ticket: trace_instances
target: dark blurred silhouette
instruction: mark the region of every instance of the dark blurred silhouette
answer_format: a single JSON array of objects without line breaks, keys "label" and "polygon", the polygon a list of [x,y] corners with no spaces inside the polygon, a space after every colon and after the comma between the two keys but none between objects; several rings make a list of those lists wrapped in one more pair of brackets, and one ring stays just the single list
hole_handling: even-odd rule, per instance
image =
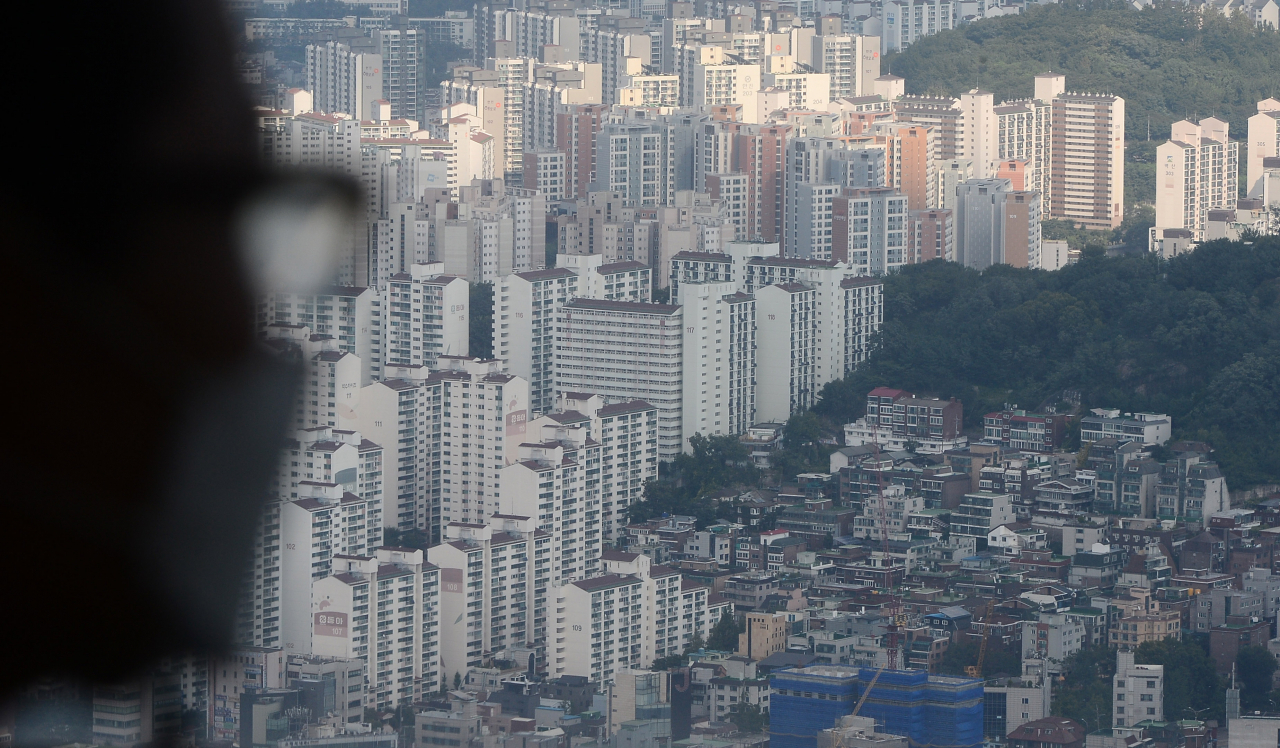
[{"label": "dark blurred silhouette", "polygon": [[257,164],[250,107],[237,78],[226,20],[216,0],[79,5],[64,12],[27,3],[14,10],[13,28],[42,39],[10,79],[12,100],[5,143],[11,161],[3,209],[9,246],[7,307],[10,414],[3,519],[7,646],[0,660],[0,693],[11,693],[44,674],[96,681],[127,675],[170,653],[215,652],[229,644],[239,582],[248,557],[253,527],[272,470],[294,384],[295,372],[256,349],[251,328],[252,297],[232,241],[234,213],[264,180]]}]

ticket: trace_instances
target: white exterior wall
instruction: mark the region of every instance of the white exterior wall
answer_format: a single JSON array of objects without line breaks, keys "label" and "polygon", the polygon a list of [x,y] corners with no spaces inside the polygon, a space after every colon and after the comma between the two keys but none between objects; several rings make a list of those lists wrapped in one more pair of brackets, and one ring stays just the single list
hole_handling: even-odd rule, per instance
[{"label": "white exterior wall", "polygon": [[755,333],[754,300],[744,299],[732,304],[725,299],[736,294],[736,284],[729,282],[691,283],[682,286],[685,329],[683,340],[683,450],[691,452],[689,437],[699,433],[705,436],[742,433],[754,423]]},{"label": "white exterior wall", "polygon": [[487,525],[452,523],[444,528],[444,542],[428,549],[428,559],[440,569],[441,582],[440,649],[443,661],[442,676],[448,684],[457,672],[465,679],[469,668],[482,666],[484,652],[498,653],[527,648],[538,650],[540,659],[545,656],[545,625],[549,571],[549,554],[535,560],[535,546],[548,540],[544,534],[535,531],[533,521],[527,517],[501,515],[491,518]]},{"label": "white exterior wall", "polygon": [[1112,723],[1114,728],[1131,727],[1138,722],[1148,720],[1164,722],[1163,700],[1164,690],[1164,679],[1163,666],[1134,664],[1134,653],[1127,651],[1117,652],[1117,669],[1113,677],[1113,712]]},{"label": "white exterior wall", "polygon": [[1252,197],[1262,196],[1264,173],[1263,158],[1280,156],[1280,100],[1269,98],[1257,103],[1257,113],[1248,119],[1247,164],[1247,194]]},{"label": "white exterior wall", "polygon": [[335,560],[333,574],[314,581],[312,620],[315,655],[362,660],[366,665],[367,706],[383,710],[416,700],[423,694],[438,691],[441,685],[439,624],[440,606],[439,570],[423,562],[421,550],[378,548],[373,556],[346,556]]},{"label": "white exterior wall", "polygon": [[683,314],[680,308],[667,305],[580,300],[564,305],[560,313],[554,388],[559,392],[587,392],[599,394],[609,400],[645,400],[658,410],[658,455],[661,460],[671,460],[682,450],[683,334]]},{"label": "white exterior wall", "polygon": [[503,481],[508,487],[509,501],[504,502],[513,514],[533,517],[538,528],[550,535],[550,584],[554,587],[592,576],[597,572],[603,537],[601,533],[599,487],[595,465],[599,457],[599,445],[592,441],[567,449],[563,443],[551,442],[523,447],[524,459],[503,469]]},{"label": "white exterior wall", "polygon": [[381,299],[375,289],[362,287],[333,287],[317,294],[307,295],[280,292],[263,296],[259,303],[258,336],[267,336],[267,324],[300,325],[308,327],[317,334],[335,338],[338,349],[359,357],[361,364],[361,386],[367,386],[371,381],[381,378],[381,367],[383,320]]},{"label": "white exterior wall", "polygon": [[400,273],[390,277],[382,293],[384,299],[382,308],[386,310],[386,348],[382,357],[389,366],[424,366],[435,369],[440,355],[467,356],[469,348],[469,283],[462,278],[438,275],[435,271],[442,268],[441,262],[431,265],[413,265],[409,274]]},{"label": "white exterior wall", "polygon": [[505,361],[508,371],[529,381],[531,410],[537,413],[549,412],[555,405],[554,377],[555,361],[555,322],[561,307],[578,295],[578,277],[571,271],[563,269],[550,269],[507,276],[495,285],[493,324],[493,357]]},{"label": "white exterior wall", "polygon": [[756,418],[758,422],[784,422],[798,409],[810,406],[816,393],[817,366],[816,351],[818,338],[814,310],[814,293],[809,287],[798,284],[765,286],[755,293],[757,304],[757,339],[759,350],[765,352],[757,359],[757,401]]},{"label": "white exterior wall", "polygon": [[329,575],[334,555],[364,555],[368,549],[368,537],[375,530],[380,538],[380,528],[371,528],[368,523],[366,502],[351,494],[344,494],[333,484],[312,483],[313,496],[283,503],[280,512],[281,569],[280,582],[280,618],[281,644],[287,653],[310,654],[312,646],[311,635],[312,583]]}]

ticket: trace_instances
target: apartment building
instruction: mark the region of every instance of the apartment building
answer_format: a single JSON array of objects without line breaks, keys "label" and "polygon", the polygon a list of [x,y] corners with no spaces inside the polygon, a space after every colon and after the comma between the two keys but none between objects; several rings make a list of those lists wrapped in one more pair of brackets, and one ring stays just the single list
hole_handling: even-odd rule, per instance
[{"label": "apartment building", "polygon": [[1202,518],[1230,509],[1231,503],[1225,479],[1217,463],[1207,460],[1205,455],[1198,453],[1182,453],[1165,463],[1160,473],[1156,509],[1158,518]]},{"label": "apartment building", "polygon": [[[1052,98],[1053,128],[1050,188],[1047,213],[1050,218],[1072,220],[1088,229],[1111,230],[1123,222],[1125,99],[1110,94],[1068,92],[1062,91]],[[1045,100],[1038,89],[1036,99]],[[1042,84],[1037,77],[1037,90]]]},{"label": "apartment building", "polygon": [[495,358],[505,361],[509,370],[513,375],[525,378],[529,383],[530,409],[536,413],[548,412],[554,405],[555,337],[556,319],[562,307],[578,295],[579,276],[568,268],[552,268],[509,275],[503,278],[496,287],[493,321],[493,341]]},{"label": "apartment building", "polygon": [[347,45],[337,41],[330,41],[323,44],[308,44],[305,49],[304,88],[312,94],[312,106],[316,112],[331,114],[347,114],[358,120],[369,117],[371,103],[384,99],[381,54],[355,52]]},{"label": "apartment building", "polygon": [[563,304],[558,319],[559,334],[556,342],[555,391],[559,393],[582,392],[598,394],[607,400],[643,400],[656,408],[658,413],[658,455],[661,460],[673,459],[684,448],[685,438],[682,434],[684,315],[680,306],[578,298]]},{"label": "apartment building", "polygon": [[844,263],[859,276],[882,276],[896,271],[908,262],[908,198],[895,188],[883,187],[864,189],[846,189],[831,201],[831,260]]},{"label": "apartment building", "polygon": [[368,706],[383,711],[418,700],[422,695],[438,691],[445,683],[441,665],[440,628],[441,571],[423,561],[423,550],[389,547],[377,549],[370,554],[346,554],[335,557],[331,574],[316,579],[309,591],[314,601],[310,617],[312,645],[308,648],[315,655],[360,660],[364,664]]},{"label": "apartment building", "polygon": [[422,121],[427,90],[435,84],[428,80],[424,57],[426,34],[420,29],[405,27],[401,28],[375,29],[371,34],[381,58],[382,88],[382,97],[391,104],[391,118]]},{"label": "apartment building", "polygon": [[507,503],[512,513],[533,517],[538,528],[548,533],[550,540],[550,584],[557,586],[595,575],[604,539],[601,518],[600,484],[598,467],[602,447],[589,433],[585,424],[559,424],[553,416],[535,420],[536,431],[527,435],[518,460],[503,469],[504,483],[511,486]]},{"label": "apartment building", "polygon": [[1117,409],[1094,408],[1090,415],[1082,417],[1080,421],[1081,440],[1087,442],[1096,442],[1108,438],[1114,438],[1120,441],[1136,441],[1143,445],[1164,445],[1171,436],[1171,420],[1167,414],[1143,413],[1122,413]]},{"label": "apartment building", "polygon": [[1256,104],[1257,113],[1248,119],[1246,189],[1249,197],[1259,197],[1263,195],[1266,175],[1265,159],[1280,157],[1280,101],[1275,98],[1268,98]]},{"label": "apartment building", "polygon": [[671,204],[676,192],[676,134],[674,126],[660,123],[642,124],[610,124],[602,126],[596,136],[596,171],[591,189],[619,194],[625,200],[636,206],[651,207]]},{"label": "apartment building", "polygon": [[1000,494],[989,491],[981,490],[965,494],[959,506],[953,510],[950,531],[952,535],[959,535],[986,538],[992,530],[1004,524],[1016,521],[1014,506],[1014,497],[1010,494]]},{"label": "apartment building", "polygon": [[1170,139],[1156,148],[1156,216],[1152,236],[1164,229],[1184,229],[1190,231],[1195,240],[1204,240],[1209,210],[1235,210],[1238,191],[1239,165],[1238,143],[1228,139],[1228,122],[1211,117],[1195,123],[1183,119],[1172,124]]},{"label": "apartment building", "polygon": [[299,485],[303,498],[279,502],[279,581],[271,586],[266,583],[267,568],[263,569],[265,589],[278,589],[278,614],[267,618],[267,605],[272,598],[264,598],[263,641],[267,643],[266,628],[278,622],[280,643],[285,649],[297,653],[310,653],[311,645],[312,583],[331,574],[335,558],[342,556],[364,556],[372,549],[371,538],[375,544],[381,543],[381,522],[375,523],[376,517],[370,517],[368,501],[342,490],[342,485],[317,481],[302,481]]},{"label": "apartment building", "polygon": [[880,64],[881,39],[877,36],[840,34],[838,17],[825,17],[823,30],[811,38],[811,56],[813,69],[830,77],[830,91],[829,100],[865,96],[875,93],[875,80],[881,75]]},{"label": "apartment building", "polygon": [[686,441],[696,433],[705,436],[743,433],[756,422],[756,351],[757,319],[755,297],[738,292],[733,282],[685,283],[682,301],[685,330],[683,342],[683,419],[682,432]]},{"label": "apartment building", "polygon": [[529,652],[535,654],[539,665],[545,664],[547,597],[551,564],[551,536],[528,517],[502,514],[490,516],[485,524],[453,522],[445,526],[443,542],[428,549],[426,558],[439,569],[441,590],[439,623],[442,678],[449,684],[456,672],[466,676],[468,669],[483,666],[486,653],[514,661],[527,662]]},{"label": "apartment building", "polygon": [[338,418],[355,404],[361,376],[361,362],[357,357],[338,348],[337,342],[333,337],[314,335],[306,326],[272,324],[267,326],[265,344],[274,354],[288,360],[300,361],[303,369],[303,386],[295,397],[291,422],[293,428],[309,428],[321,426],[339,426]]},{"label": "apartment building", "polygon": [[995,264],[1008,264],[1017,267],[1039,267],[1041,238],[1041,196],[1034,192],[1014,192],[1008,179],[975,179],[958,183],[955,212],[956,261],[969,267],[982,270]]},{"label": "apartment building", "polygon": [[1027,164],[1024,184],[1015,189],[1039,192],[1042,196],[1050,194],[1052,127],[1052,107],[1049,102],[1036,99],[1005,102],[994,108],[993,113],[997,122],[997,157],[1001,162],[1020,161]]},{"label": "apartment building", "polygon": [[516,459],[528,417],[528,380],[505,373],[499,360],[479,361],[471,358],[440,356],[439,370],[430,372],[421,367],[404,367],[393,372],[396,376],[362,389],[358,404],[349,420],[362,431],[395,447],[394,464],[389,449],[383,478],[386,503],[383,522],[389,527],[423,530],[438,543],[443,525],[451,521],[478,522],[499,511],[500,468]]},{"label": "apartment building", "polygon": [[467,356],[469,349],[469,298],[470,284],[462,278],[440,274],[444,263],[413,264],[409,273],[397,273],[390,276],[382,292],[382,306],[385,316],[385,350],[381,359],[387,367],[419,367],[438,368],[440,355]]},{"label": "apartment building", "polygon": [[757,359],[756,415],[759,421],[785,422],[794,412],[811,407],[817,395],[819,370],[816,292],[811,286],[793,281],[764,286],[756,291],[757,341],[759,349],[771,353]]},{"label": "apartment building", "polygon": [[623,667],[638,670],[655,659],[682,652],[695,637],[705,640],[726,609],[732,612],[732,604],[703,586],[684,581],[678,571],[654,564],[645,555],[606,550],[600,559],[604,574],[554,589],[556,628],[554,651],[548,654],[550,673],[586,676],[595,682],[610,682]]},{"label": "apartment building", "polygon": [[368,287],[342,287],[334,286],[315,294],[299,294],[280,292],[263,295],[257,303],[256,328],[259,338],[267,338],[267,325],[305,326],[315,334],[334,338],[337,349],[355,355],[361,362],[360,383],[364,387],[382,376],[383,330],[385,323],[383,302],[376,290]]},{"label": "apartment building", "polygon": [[[907,264],[919,264],[936,259],[955,261],[955,225],[954,214],[951,210],[941,209],[909,211],[907,222]],[[1042,256],[1044,251],[1042,241]]]},{"label": "apartment building", "polygon": [[1117,667],[1113,679],[1113,706],[1112,725],[1124,735],[1138,735],[1144,731],[1132,727],[1143,721],[1164,722],[1164,677],[1163,666],[1135,664],[1133,650],[1121,648],[1117,653]]},{"label": "apartment building", "polygon": [[93,686],[92,703],[92,733],[94,745],[139,746],[175,739],[181,734],[183,710],[180,679],[176,672],[159,670],[142,676]]}]

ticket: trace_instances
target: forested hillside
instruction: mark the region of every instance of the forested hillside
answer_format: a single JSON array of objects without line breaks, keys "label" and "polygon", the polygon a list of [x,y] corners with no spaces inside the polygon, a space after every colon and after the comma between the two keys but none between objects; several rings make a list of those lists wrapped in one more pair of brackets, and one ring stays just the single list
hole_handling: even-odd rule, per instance
[{"label": "forested hillside", "polygon": [[1081,261],[1051,274],[999,265],[981,273],[943,260],[911,267],[885,278],[885,321],[879,345],[866,364],[847,379],[828,385],[814,411],[832,423],[845,423],[863,414],[865,393],[878,384],[963,400],[967,425],[977,427],[983,414],[1010,402],[1027,409],[1057,403],[1064,389],[1080,391],[1083,408],[1106,406],[1169,413],[1173,419],[1175,437],[1204,439],[1214,445],[1232,489],[1280,480],[1280,238],[1272,237],[1249,244],[1216,241],[1168,262],[1151,256],[1106,258],[1099,249],[1087,251]]},{"label": "forested hillside", "polygon": [[984,20],[922,39],[901,54],[886,56],[885,65],[905,80],[907,93],[958,94],[976,86],[994,92],[997,100],[1031,97],[1034,75],[1049,71],[1065,73],[1069,90],[1114,93],[1126,99],[1126,131],[1128,140],[1146,140],[1148,115],[1153,139],[1167,139],[1171,122],[1187,117],[1216,115],[1230,121],[1232,137],[1242,138],[1257,100],[1280,94],[1280,34],[1268,29],[1258,30],[1242,16],[1200,15],[1181,3],[1158,0],[1157,5],[1138,11],[1121,0],[1070,1],[1030,6],[1026,14]]}]

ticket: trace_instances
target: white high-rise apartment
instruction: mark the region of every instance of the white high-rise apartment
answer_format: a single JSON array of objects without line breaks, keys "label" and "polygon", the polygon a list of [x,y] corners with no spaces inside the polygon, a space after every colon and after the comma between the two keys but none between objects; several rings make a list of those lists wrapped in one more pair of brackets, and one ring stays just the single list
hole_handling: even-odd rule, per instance
[{"label": "white high-rise apartment", "polygon": [[[628,523],[628,506],[642,499],[644,482],[657,476],[658,453],[657,449],[658,423],[657,409],[646,402],[637,400],[606,405],[599,395],[583,393],[568,393],[562,398],[557,412],[544,417],[567,427],[582,424],[588,426],[590,437],[601,444],[600,461],[601,532],[606,540],[616,540],[618,531]],[[530,426],[539,426],[544,420],[539,419]]]},{"label": "white high-rise apartment", "polygon": [[559,393],[582,392],[599,394],[607,400],[643,400],[658,409],[658,457],[663,460],[673,459],[684,447],[682,432],[683,351],[684,317],[680,306],[577,298],[562,305],[558,320],[554,388]]},{"label": "white high-rise apartment", "polygon": [[411,265],[410,272],[391,275],[382,293],[386,318],[384,363],[389,367],[421,367],[437,368],[438,360],[441,355],[467,356],[469,349],[469,284],[465,279],[440,274],[443,263]]},{"label": "white high-rise apartment", "polygon": [[[883,281],[858,275],[843,263],[801,260],[771,256],[751,257],[743,263],[738,287],[741,292],[758,295],[763,287],[775,284],[799,283],[813,290],[815,307],[812,328],[816,341],[816,388],[821,389],[826,383],[842,378],[867,356],[870,350],[870,337],[879,331],[883,318]],[[762,312],[757,304],[757,322],[759,326]],[[757,390],[757,403],[761,402],[762,394]],[[763,340],[758,340],[761,350],[765,350]],[[758,416],[758,423],[767,419]]]},{"label": "white high-rise apartment", "polygon": [[602,557],[604,574],[554,589],[555,645],[548,648],[549,672],[556,675],[581,675],[597,682],[611,682],[618,671],[625,668],[640,669],[657,658],[682,652],[695,636],[705,640],[725,610],[732,611],[732,604],[703,586],[684,582],[678,571],[664,566],[654,566],[646,555],[607,550]]},{"label": "white high-rise apartment", "polygon": [[368,119],[372,103],[383,99],[382,58],[378,53],[354,53],[347,45],[334,41],[321,44],[307,45],[305,52],[305,89],[312,94],[314,110],[321,113],[350,115],[356,120]]},{"label": "white high-rise apartment", "polygon": [[954,28],[961,23],[960,3],[955,0],[887,0],[872,9],[879,12],[884,53],[903,50],[923,37]]},{"label": "white high-rise apartment", "polygon": [[1262,195],[1264,175],[1265,173],[1263,159],[1280,157],[1280,100],[1269,98],[1257,103],[1257,113],[1249,118],[1248,125],[1246,188],[1249,196],[1258,197]]},{"label": "white high-rise apartment", "polygon": [[321,426],[338,426],[340,418],[355,405],[361,379],[361,362],[356,356],[339,349],[336,341],[333,337],[312,334],[309,326],[273,324],[267,325],[265,342],[269,349],[282,357],[299,359],[304,365],[303,387],[296,394],[292,425],[296,428],[309,428]]},{"label": "white high-rise apartment", "polygon": [[[282,452],[272,493],[273,497],[290,501],[309,494],[305,488],[300,492],[300,485],[307,481],[341,485],[344,493],[352,493],[370,502],[368,510],[370,517],[378,527],[382,528],[383,464],[383,451],[381,446],[363,437],[357,432],[327,427],[297,429],[293,438],[288,440]],[[381,529],[369,540],[372,545],[380,544],[382,536]]]},{"label": "white high-rise apartment", "polygon": [[485,524],[455,522],[445,525],[442,543],[427,550],[427,559],[441,571],[440,632],[441,676],[449,684],[456,672],[465,677],[469,668],[482,666],[486,653],[521,662],[521,654],[533,651],[541,662],[545,660],[547,592],[550,580],[550,534],[537,529],[529,517],[493,514]]},{"label": "white high-rise apartment", "polygon": [[434,518],[439,512],[440,480],[439,421],[432,419],[441,413],[439,386],[427,386],[425,382],[392,377],[362,388],[353,421],[385,441],[383,480],[383,524],[385,528],[403,531],[416,529],[431,533]]},{"label": "white high-rise apartment", "polygon": [[1195,241],[1204,240],[1209,210],[1218,209],[1233,210],[1236,206],[1239,170],[1238,157],[1238,143],[1228,140],[1228,122],[1210,117],[1195,124],[1185,119],[1172,124],[1171,138],[1156,148],[1156,215],[1152,235],[1163,229],[1185,229],[1191,231]]},{"label": "white high-rise apartment", "polygon": [[[365,665],[368,706],[383,711],[418,700],[424,695],[438,691],[445,683],[440,663],[440,570],[423,562],[422,550],[402,548],[379,548],[368,554],[347,554],[334,557],[332,573],[315,581],[310,592],[314,602],[310,617],[312,653],[316,655],[361,660]],[[338,694],[338,699],[347,700],[347,694]]]},{"label": "white high-rise apartment", "polygon": [[759,350],[766,352],[757,359],[757,421],[762,422],[785,422],[793,413],[812,406],[818,391],[817,377],[818,373],[817,348],[818,336],[815,291],[809,286],[795,281],[764,286],[756,291],[757,339]]},{"label": "white high-rise apartment", "polygon": [[997,122],[998,146],[997,158],[1002,161],[1014,159],[1029,161],[1026,190],[1040,192],[1043,197],[1049,195],[1051,146],[1052,138],[1052,106],[1048,101],[1031,100],[1007,102],[993,108]]},{"label": "white high-rise apartment", "polygon": [[740,58],[723,55],[723,51],[714,58],[692,66],[693,79],[690,86],[690,105],[704,110],[710,107],[729,105],[741,105],[741,121],[749,123],[757,122],[759,116],[758,93],[760,86],[760,68],[758,64],[743,64]]},{"label": "white high-rise apartment", "polygon": [[382,376],[382,359],[384,314],[381,299],[375,289],[363,287],[332,287],[316,294],[306,295],[280,292],[262,296],[258,304],[257,329],[260,337],[266,337],[268,324],[306,326],[317,334],[334,338],[338,349],[357,356],[361,363],[360,386],[365,386]]},{"label": "white high-rise apartment", "polygon": [[1133,651],[1117,651],[1117,668],[1113,678],[1113,729],[1125,736],[1142,732],[1133,728],[1137,723],[1147,720],[1158,722],[1164,721],[1164,674],[1162,665],[1145,665],[1135,664]]},{"label": "white high-rise apartment", "polygon": [[528,416],[528,381],[504,372],[500,360],[482,361],[466,357],[440,356],[437,370],[429,372],[423,367],[405,367],[392,370],[393,377],[362,389],[350,422],[360,432],[386,449],[384,477],[384,526],[400,529],[419,529],[429,534],[433,542],[439,542],[442,526],[452,521],[480,522],[499,511],[501,467],[517,459]]},{"label": "white high-rise apartment", "polygon": [[685,326],[684,344],[682,433],[685,443],[696,433],[705,436],[742,434],[755,423],[756,323],[756,304],[753,296],[739,292],[732,281],[687,283],[682,286],[682,301]]},{"label": "white high-rise apartment", "polygon": [[816,71],[830,75],[830,100],[870,95],[875,92],[875,79],[880,77],[880,38],[876,36],[854,35],[819,35],[812,36],[812,66]]},{"label": "white high-rise apartment", "polygon": [[847,373],[852,371],[865,360],[869,354],[873,337],[878,333],[883,323],[883,280],[867,277],[844,278],[840,285],[842,293],[844,330],[843,371]]},{"label": "white high-rise apartment", "polygon": [[442,479],[440,525],[454,521],[480,523],[507,506],[502,496],[501,468],[518,460],[528,421],[528,382],[503,371],[499,361],[479,361],[470,358],[441,357],[441,370],[431,372],[428,382],[439,382],[442,403],[441,436]]},{"label": "white high-rise apartment", "polygon": [[600,444],[588,436],[588,429],[582,424],[565,426],[548,419],[539,419],[537,429],[520,448],[520,459],[504,467],[502,479],[508,493],[501,506],[510,514],[534,517],[537,528],[550,535],[550,583],[554,587],[597,574],[603,543],[600,515],[600,485],[594,474],[594,467],[600,459]]},{"label": "white high-rise apartment", "polygon": [[994,93],[975,89],[961,95],[960,100],[960,108],[963,114],[961,141],[958,155],[972,162],[975,178],[987,178],[995,175],[995,165],[999,156],[998,123],[994,108]]},{"label": "white high-rise apartment", "polygon": [[509,372],[529,382],[529,409],[535,413],[549,412],[554,406],[556,399],[554,387],[556,320],[562,306],[578,296],[579,276],[568,268],[552,268],[508,275],[496,284],[492,333],[494,357],[505,361]]},{"label": "white high-rise apartment", "polygon": [[296,653],[311,652],[312,583],[330,574],[335,556],[365,556],[371,549],[369,541],[380,542],[382,529],[368,513],[369,501],[343,490],[342,484],[317,481],[300,481],[299,488],[303,498],[281,502],[279,514],[280,544],[279,620],[281,644],[286,650]]}]

